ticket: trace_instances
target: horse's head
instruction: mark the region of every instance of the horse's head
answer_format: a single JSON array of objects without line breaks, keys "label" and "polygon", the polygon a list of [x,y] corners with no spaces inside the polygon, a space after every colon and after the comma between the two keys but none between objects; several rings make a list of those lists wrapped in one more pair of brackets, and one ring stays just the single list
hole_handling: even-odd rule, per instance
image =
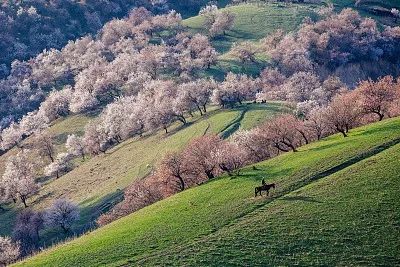
[{"label": "horse's head", "polygon": [[275,184],[274,182],[271,186],[271,187],[275,189]]}]

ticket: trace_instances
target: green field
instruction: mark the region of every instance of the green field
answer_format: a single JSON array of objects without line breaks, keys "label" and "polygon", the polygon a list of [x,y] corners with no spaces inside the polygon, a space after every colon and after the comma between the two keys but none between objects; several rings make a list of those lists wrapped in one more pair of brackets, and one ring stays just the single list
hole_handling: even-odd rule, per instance
[{"label": "green field", "polygon": [[[188,190],[152,205],[75,240],[55,247],[21,263],[26,266],[96,266],[100,265],[115,266],[137,265],[142,266],[193,266],[228,265],[232,266],[303,265],[393,265],[399,262],[399,239],[400,207],[399,203],[400,155],[400,118],[395,118],[352,130],[348,139],[336,135],[303,147],[296,153],[287,153],[270,160],[244,168],[240,176],[219,178],[203,185]],[[254,197],[254,187],[264,178],[278,185],[271,197]]]},{"label": "green field", "polygon": [[[219,133],[226,137],[240,128],[248,129],[253,127],[277,113],[288,111],[284,104],[278,103],[270,103],[266,104],[246,104],[235,109],[222,110],[212,106],[204,117],[196,116],[192,118],[187,126],[183,128],[177,123],[170,128],[170,133],[166,135],[163,130],[158,132],[148,134],[141,138],[132,138],[111,149],[104,154],[100,155],[79,163],[79,167],[59,178],[46,181],[38,194],[27,203],[35,208],[44,208],[57,198],[64,197],[80,204],[82,210],[81,219],[74,229],[78,233],[93,226],[93,221],[102,213],[106,211],[119,200],[122,194],[122,190],[134,180],[144,177],[153,170],[156,165],[167,152],[181,149],[193,138],[208,133]],[[55,140],[58,141],[58,149],[62,150],[67,134],[74,132],[81,133],[88,117],[73,116],[58,122],[49,129],[56,136]],[[0,212],[0,235],[9,234],[17,211],[22,209],[22,206],[17,208],[11,208],[6,212]],[[14,153],[14,150],[0,157],[5,163],[5,158]]]}]

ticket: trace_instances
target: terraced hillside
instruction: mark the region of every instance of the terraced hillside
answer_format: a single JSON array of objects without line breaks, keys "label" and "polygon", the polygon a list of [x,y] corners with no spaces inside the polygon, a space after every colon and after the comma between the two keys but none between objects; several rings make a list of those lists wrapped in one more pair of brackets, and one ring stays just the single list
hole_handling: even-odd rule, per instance
[{"label": "terraced hillside", "polygon": [[[210,266],[220,264],[236,266],[245,264],[253,266],[278,265],[392,265],[399,262],[399,239],[400,207],[399,202],[400,180],[400,117],[352,130],[348,139],[336,135],[303,147],[296,153],[287,153],[270,160],[244,168],[240,176],[219,178],[208,183],[188,190],[143,209],[73,241],[46,251],[20,264],[26,266],[76,266],[80,264],[87,266],[105,265],[110,266],[138,265],[143,266],[197,265]],[[263,178],[278,185],[271,197],[254,197],[254,188]]]},{"label": "terraced hillside", "polygon": [[[278,103],[270,103],[266,104],[246,104],[233,110],[223,110],[212,107],[206,116],[193,118],[186,127],[182,128],[179,124],[174,125],[166,136],[163,130],[140,138],[131,139],[108,151],[104,154],[87,160],[83,162],[78,161],[79,167],[59,178],[46,181],[39,193],[28,204],[36,208],[46,207],[57,198],[64,197],[80,204],[81,210],[81,219],[74,231],[79,232],[92,226],[95,219],[103,212],[108,210],[113,203],[120,200],[123,189],[135,179],[139,179],[146,176],[161,159],[165,153],[183,148],[192,138],[208,133],[219,133],[223,136],[227,137],[240,128],[247,129],[251,128],[274,115],[288,110],[285,105]],[[59,141],[58,150],[61,151],[68,133],[80,133],[89,117],[74,116],[56,123],[50,129]],[[9,209],[8,211],[0,213],[0,234],[10,233],[16,213],[19,209]],[[16,151],[12,151],[0,157],[3,168],[6,158]],[[29,143],[29,139],[25,142]]]}]

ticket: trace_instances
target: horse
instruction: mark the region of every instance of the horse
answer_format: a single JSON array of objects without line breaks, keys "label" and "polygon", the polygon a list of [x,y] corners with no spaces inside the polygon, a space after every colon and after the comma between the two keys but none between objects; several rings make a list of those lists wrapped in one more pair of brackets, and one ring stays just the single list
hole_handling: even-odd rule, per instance
[{"label": "horse", "polygon": [[271,183],[273,184],[264,184],[261,186],[255,187],[255,196],[256,198],[258,193],[259,193],[261,197],[262,195],[262,191],[266,191],[267,192],[267,196],[269,195],[269,191],[271,188],[275,189],[275,183]]}]

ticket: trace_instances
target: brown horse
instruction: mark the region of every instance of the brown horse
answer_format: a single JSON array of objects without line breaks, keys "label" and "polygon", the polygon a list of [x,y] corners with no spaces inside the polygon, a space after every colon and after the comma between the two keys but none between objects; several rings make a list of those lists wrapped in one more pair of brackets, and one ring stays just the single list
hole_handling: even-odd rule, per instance
[{"label": "brown horse", "polygon": [[255,196],[256,198],[258,193],[261,197],[262,195],[262,191],[266,191],[267,193],[267,197],[269,194],[269,190],[272,188],[276,189],[275,188],[275,183],[271,183],[273,184],[264,184],[261,186],[255,187]]}]

